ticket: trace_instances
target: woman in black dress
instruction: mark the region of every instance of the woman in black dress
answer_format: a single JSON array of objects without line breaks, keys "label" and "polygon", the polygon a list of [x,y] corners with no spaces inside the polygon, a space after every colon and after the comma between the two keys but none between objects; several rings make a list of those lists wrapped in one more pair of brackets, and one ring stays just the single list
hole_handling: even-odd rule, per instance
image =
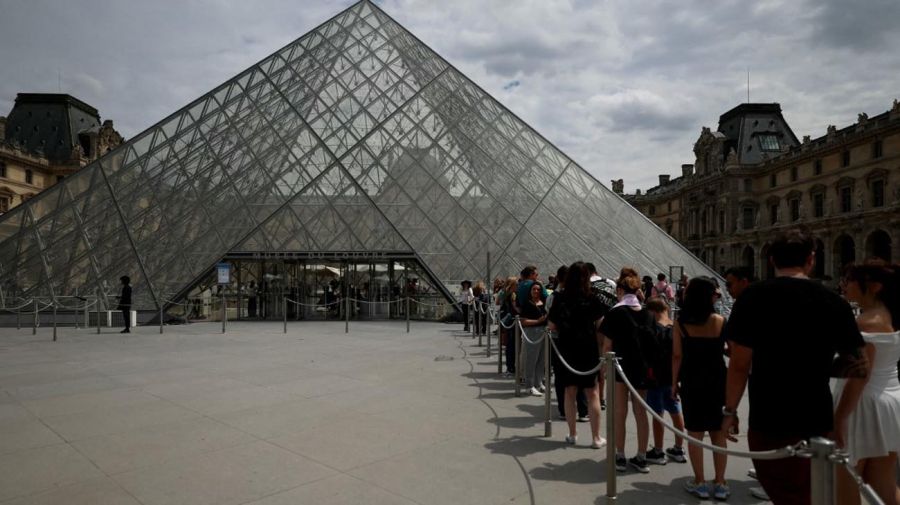
[{"label": "woman in black dress", "polygon": [[[708,431],[712,444],[726,448],[726,434],[721,430],[727,370],[724,359],[725,341],[720,337],[725,319],[713,311],[717,285],[710,279],[705,277],[697,277],[690,280],[686,290],[678,321],[673,330],[673,396],[681,395],[686,429],[691,436],[702,440]],[[689,444],[688,451],[695,478],[685,483],[685,489],[696,496],[705,499],[710,497],[710,490],[704,478],[703,451],[701,447]],[[728,456],[716,452],[713,457],[715,472],[715,477],[713,493],[717,499],[726,499],[730,493],[724,478]]]},{"label": "woman in black dress", "polygon": [[[599,364],[600,346],[597,331],[598,323],[605,311],[605,306],[591,293],[588,269],[583,262],[576,262],[570,266],[564,284],[566,289],[554,296],[548,317],[550,330],[558,333],[558,346],[562,359],[575,370],[586,371],[594,369]],[[591,447],[598,449],[606,445],[606,440],[600,437],[600,408],[598,374],[594,373],[586,376],[571,373],[565,366],[561,366],[557,371],[555,380],[565,385],[565,398],[564,409],[569,433],[566,437],[566,442],[574,445],[576,441],[576,396],[580,387],[587,395],[592,441]]]}]

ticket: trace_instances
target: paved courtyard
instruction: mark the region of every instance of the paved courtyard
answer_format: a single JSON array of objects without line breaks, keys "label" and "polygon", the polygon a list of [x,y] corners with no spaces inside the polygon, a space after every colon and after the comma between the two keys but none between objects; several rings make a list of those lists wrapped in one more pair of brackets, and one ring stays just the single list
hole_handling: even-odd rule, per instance
[{"label": "paved courtyard", "polygon": [[[409,335],[402,322],[353,322],[347,335],[342,322],[291,323],[285,336],[280,323],[230,323],[226,334],[214,323],[167,327],[163,336],[156,327],[142,327],[126,336],[105,328],[100,336],[92,330],[60,329],[59,342],[51,342],[51,329],[0,329],[0,504],[166,505],[243,504],[266,505],[327,504],[604,504],[605,500],[605,452],[589,448],[588,424],[579,424],[579,446],[564,445],[564,422],[554,420],[552,439],[543,436],[543,399],[514,396],[512,380],[498,378],[496,364],[458,325],[413,322]],[[698,502],[681,490],[682,481],[690,474],[689,465],[670,464],[644,476],[631,472],[619,477],[620,503],[680,504]],[[735,504],[756,504],[747,491],[757,483],[746,477],[749,461],[731,459],[728,472]]]}]

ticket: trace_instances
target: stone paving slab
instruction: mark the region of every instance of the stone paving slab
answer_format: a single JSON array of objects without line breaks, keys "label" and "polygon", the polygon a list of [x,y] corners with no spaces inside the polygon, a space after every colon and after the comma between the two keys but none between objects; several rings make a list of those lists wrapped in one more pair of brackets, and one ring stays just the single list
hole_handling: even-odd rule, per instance
[{"label": "stone paving slab", "polygon": [[[281,323],[229,323],[226,335],[215,322],[168,327],[162,336],[156,327],[139,327],[131,335],[61,327],[58,342],[50,342],[50,329],[29,330],[0,329],[0,504],[12,504],[277,505],[284,504],[604,504],[606,453],[587,447],[589,426],[579,423],[579,446],[564,445],[565,423],[553,421],[553,437],[543,438],[543,399],[514,396],[512,380],[496,375],[496,356],[490,358],[460,326],[415,322],[407,335],[404,322],[353,322],[347,335],[342,322],[291,322],[285,335]],[[691,472],[688,464],[653,465],[650,475],[628,473],[619,476],[619,503],[681,504],[698,502],[680,489]],[[728,503],[747,505],[762,503],[749,496],[748,460],[730,459],[727,474],[734,494]],[[628,453],[634,452],[634,429],[629,430]],[[707,454],[706,467],[711,477],[712,459]]]}]

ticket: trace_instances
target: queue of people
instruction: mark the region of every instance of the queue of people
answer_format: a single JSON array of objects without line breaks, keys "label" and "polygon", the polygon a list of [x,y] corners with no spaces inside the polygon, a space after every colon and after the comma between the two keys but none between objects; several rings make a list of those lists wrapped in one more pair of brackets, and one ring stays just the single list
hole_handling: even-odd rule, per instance
[{"label": "queue of people", "polygon": [[[900,267],[876,260],[849,267],[841,283],[844,298],[809,278],[815,262],[814,241],[801,231],[791,231],[772,244],[769,259],[775,270],[774,278],[754,283],[752,272],[738,267],[725,272],[726,288],[734,301],[730,311],[724,308],[717,280],[709,277],[681,278],[675,287],[660,273],[656,283],[631,268],[623,268],[614,282],[599,276],[593,265],[581,262],[559,268],[554,278],[552,295],[540,282],[536,267],[526,266],[519,276],[494,283],[494,307],[506,326],[519,315],[527,341],[536,342],[547,328],[559,355],[543,356],[543,346],[524,343],[523,375],[528,393],[541,397],[549,384],[543,384],[543,359],[551,359],[560,412],[567,422],[566,444],[577,444],[577,421],[590,421],[591,448],[616,444],[616,470],[650,473],[650,465],[689,461],[694,475],[683,484],[686,491],[699,498],[727,499],[732,493],[725,478],[727,455],[714,453],[712,481],[708,481],[701,448],[685,441],[676,436],[672,446],[665,448],[663,426],[654,420],[652,430],[644,404],[660,415],[667,413],[675,427],[702,441],[707,435],[713,445],[724,448],[744,428],[736,410],[749,384],[748,447],[753,451],[779,449],[818,436],[829,437],[848,452],[852,466],[886,503],[900,505],[896,474],[900,435],[900,330]],[[778,505],[810,504],[810,459],[795,457],[775,460],[754,460],[755,475],[764,488],[753,493]],[[600,356],[615,351],[625,377],[636,388],[641,401],[632,396],[621,376],[617,377],[615,410],[616,440],[606,442],[600,435],[600,412],[604,407]],[[847,472],[839,473],[840,503],[859,503],[859,490]],[[507,374],[516,372],[512,331],[500,326],[501,338],[507,348]],[[629,404],[637,436],[637,452],[628,459],[625,453]],[[848,301],[858,306],[860,314],[856,318]]]}]

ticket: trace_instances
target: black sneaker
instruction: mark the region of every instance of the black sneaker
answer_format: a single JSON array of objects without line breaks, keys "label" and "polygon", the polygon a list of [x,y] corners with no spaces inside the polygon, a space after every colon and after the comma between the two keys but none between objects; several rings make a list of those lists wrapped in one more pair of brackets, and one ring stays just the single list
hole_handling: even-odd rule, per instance
[{"label": "black sneaker", "polygon": [[666,453],[659,449],[654,447],[649,452],[648,450],[645,456],[645,460],[649,463],[660,465],[665,465],[667,462]]},{"label": "black sneaker", "polygon": [[606,410],[606,401],[602,399],[600,401],[601,410]]},{"label": "black sneaker", "polygon": [[615,462],[616,470],[619,472],[625,472],[627,469],[627,463],[626,458],[622,455],[616,455]]},{"label": "black sneaker", "polygon": [[666,455],[671,459],[676,462],[681,463],[686,463],[687,461],[684,448],[675,446],[677,447],[672,447],[665,450]]},{"label": "black sneaker", "polygon": [[647,461],[643,456],[638,455],[628,460],[628,464],[640,473],[649,473],[650,471],[648,466]]}]

